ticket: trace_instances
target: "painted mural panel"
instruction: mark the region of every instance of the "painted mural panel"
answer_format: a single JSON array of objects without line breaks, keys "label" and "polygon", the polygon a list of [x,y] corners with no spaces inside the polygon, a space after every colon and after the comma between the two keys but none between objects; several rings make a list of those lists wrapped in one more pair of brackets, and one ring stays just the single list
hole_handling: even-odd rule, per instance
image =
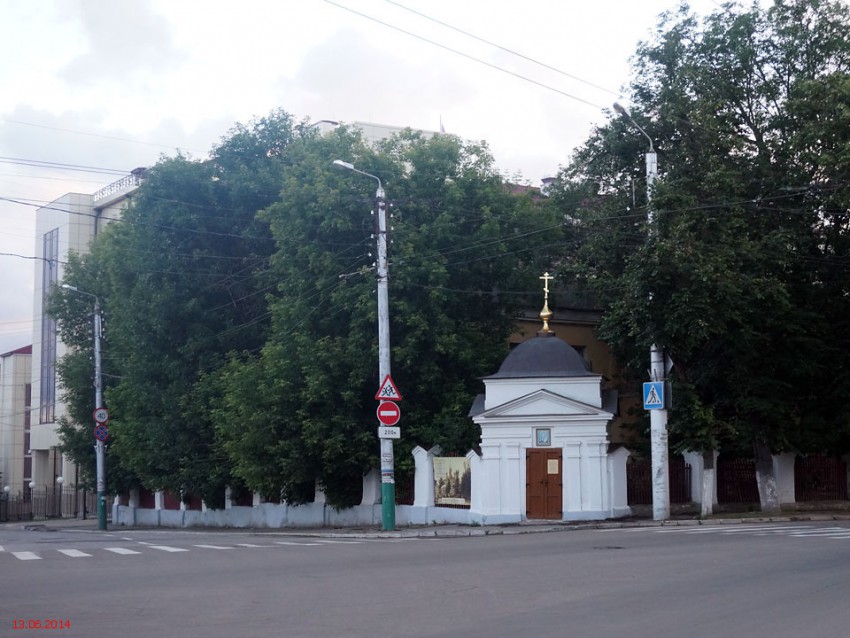
[{"label": "painted mural panel", "polygon": [[471,472],[468,459],[464,457],[433,457],[435,492],[435,505],[454,505],[469,506],[471,502]]}]

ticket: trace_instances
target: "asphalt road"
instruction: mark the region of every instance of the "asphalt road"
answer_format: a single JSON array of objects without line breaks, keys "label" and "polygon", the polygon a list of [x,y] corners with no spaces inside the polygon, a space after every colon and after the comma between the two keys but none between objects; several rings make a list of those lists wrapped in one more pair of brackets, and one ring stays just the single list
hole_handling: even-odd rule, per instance
[{"label": "asphalt road", "polygon": [[155,636],[230,638],[239,636],[314,637],[479,637],[490,636],[615,637],[845,637],[850,633],[850,522],[741,525],[687,528],[641,528],[459,538],[407,539],[313,538],[263,533],[148,531],[89,532],[0,530],[0,636],[146,637]]}]

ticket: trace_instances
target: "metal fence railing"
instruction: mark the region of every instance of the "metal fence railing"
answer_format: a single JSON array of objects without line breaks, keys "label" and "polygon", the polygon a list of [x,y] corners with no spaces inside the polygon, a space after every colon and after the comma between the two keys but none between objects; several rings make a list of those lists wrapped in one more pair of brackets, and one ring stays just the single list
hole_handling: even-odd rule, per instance
[{"label": "metal fence railing", "polygon": [[0,493],[0,522],[46,520],[52,518],[81,518],[96,517],[96,493],[80,490],[35,488],[28,493],[13,495]]},{"label": "metal fence railing", "polygon": [[754,460],[749,458],[721,458],[717,459],[717,500],[719,504],[751,504],[760,502]]},{"label": "metal fence railing", "polygon": [[821,455],[811,455],[809,456],[797,456],[795,464],[795,493],[797,502],[812,501],[848,500],[848,480],[846,463],[839,458]]},{"label": "metal fence railing", "polygon": [[[652,504],[652,465],[650,460],[646,459],[640,459],[627,462],[627,497],[629,505],[647,505]],[[670,503],[683,504],[691,502],[691,466],[685,463],[683,459],[674,457],[669,459],[668,465],[669,491]]]}]

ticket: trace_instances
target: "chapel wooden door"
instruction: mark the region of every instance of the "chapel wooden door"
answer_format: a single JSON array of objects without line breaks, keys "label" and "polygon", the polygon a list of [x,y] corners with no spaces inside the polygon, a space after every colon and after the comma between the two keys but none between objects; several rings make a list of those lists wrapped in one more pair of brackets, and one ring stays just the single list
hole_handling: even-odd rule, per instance
[{"label": "chapel wooden door", "polygon": [[526,449],[526,519],[548,519],[559,520],[563,518],[562,505],[563,484],[562,449]]}]

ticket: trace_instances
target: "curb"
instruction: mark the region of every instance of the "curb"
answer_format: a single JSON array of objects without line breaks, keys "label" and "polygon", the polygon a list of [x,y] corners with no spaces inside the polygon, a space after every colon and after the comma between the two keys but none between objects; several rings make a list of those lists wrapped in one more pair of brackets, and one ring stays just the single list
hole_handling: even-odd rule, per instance
[{"label": "curb", "polygon": [[849,513],[785,514],[777,516],[767,516],[732,518],[649,520],[532,523],[527,523],[493,526],[428,526],[400,529],[392,531],[353,529],[301,529],[297,528],[275,529],[247,528],[219,528],[111,527],[103,532],[92,528],[97,522],[79,521],[11,522],[0,524],[0,529],[12,529],[37,532],[71,531],[97,533],[130,533],[135,530],[143,531],[213,533],[233,533],[260,536],[293,536],[313,538],[343,539],[348,538],[377,539],[426,538],[455,538],[535,534],[594,529],[599,530],[669,527],[727,526],[798,522],[850,521],[850,512]]}]

